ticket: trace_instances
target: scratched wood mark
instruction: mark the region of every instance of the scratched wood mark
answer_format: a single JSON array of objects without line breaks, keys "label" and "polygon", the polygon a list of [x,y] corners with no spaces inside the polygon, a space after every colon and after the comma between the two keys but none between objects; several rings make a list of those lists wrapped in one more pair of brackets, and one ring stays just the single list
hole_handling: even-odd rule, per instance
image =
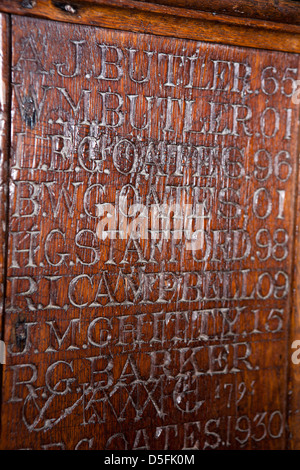
[{"label": "scratched wood mark", "polygon": [[299,76],[299,57],[295,54],[218,45],[12,16],[12,62],[11,149],[9,189],[7,284],[4,337],[7,347],[7,362],[3,370],[2,427],[2,449],[281,449],[287,447],[287,371],[291,353],[288,341],[295,209],[298,106],[293,98]]}]

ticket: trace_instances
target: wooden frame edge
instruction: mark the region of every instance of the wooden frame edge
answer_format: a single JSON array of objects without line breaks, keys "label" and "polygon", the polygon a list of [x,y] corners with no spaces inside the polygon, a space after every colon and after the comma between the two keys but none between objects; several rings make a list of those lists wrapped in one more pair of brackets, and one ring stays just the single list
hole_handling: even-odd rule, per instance
[{"label": "wooden frame edge", "polygon": [[51,0],[2,0],[0,11],[7,13],[86,25],[90,25],[139,33],[145,33],[168,37],[172,37],[246,47],[296,53],[300,53],[300,26],[258,20],[239,18],[222,15],[216,16],[212,13],[202,12],[175,7],[170,7],[132,1],[108,2],[107,0],[99,1],[94,0],[89,2],[78,0],[71,2]]}]

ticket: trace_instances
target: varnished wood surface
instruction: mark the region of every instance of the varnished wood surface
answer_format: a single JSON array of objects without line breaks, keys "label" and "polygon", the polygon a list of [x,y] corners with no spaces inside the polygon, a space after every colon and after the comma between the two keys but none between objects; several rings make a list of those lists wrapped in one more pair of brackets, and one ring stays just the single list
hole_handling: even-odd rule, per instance
[{"label": "varnished wood surface", "polygon": [[[283,449],[297,444],[297,386],[291,384],[295,394],[288,403],[288,371],[291,359],[290,337],[297,335],[296,316],[290,333],[293,269],[299,105],[292,101],[293,85],[299,77],[299,55],[188,41],[12,16],[12,109],[7,290],[4,337],[10,353],[3,369],[2,424],[1,448],[184,449]],[[118,240],[99,239],[99,203],[115,205],[126,192],[131,203],[138,203],[150,208],[152,204],[203,203],[200,232],[206,235],[196,250],[188,249],[188,234],[178,241],[172,219],[170,239]],[[286,427],[290,415],[292,439]],[[291,370],[292,383],[296,378],[296,371]]]},{"label": "varnished wood surface", "polygon": [[[136,32],[204,41],[265,49],[278,50],[298,53],[300,49],[298,17],[295,13],[296,24],[273,21],[265,21],[261,19],[243,18],[219,14],[209,11],[200,11],[186,8],[182,8],[128,0],[111,2],[107,0],[90,2],[79,0],[73,3],[54,2],[50,0],[38,0],[21,2],[17,0],[1,0],[0,11],[16,14],[81,24],[85,24]],[[297,8],[292,2],[293,8]]]},{"label": "varnished wood surface", "polygon": [[[2,333],[2,314],[4,293],[5,279],[6,237],[7,196],[7,181],[8,161],[9,149],[10,145],[9,138],[9,128],[10,100],[10,77],[8,65],[10,61],[10,56],[9,49],[10,41],[9,20],[7,15],[0,14],[0,202],[0,238],[1,242],[0,257],[0,287],[1,291],[0,312],[0,330]],[[3,337],[1,333],[0,339]]]},{"label": "varnished wood surface", "polygon": [[[266,20],[267,21],[299,25],[300,21],[299,12],[299,6],[297,1],[289,0],[226,0],[226,2],[219,0],[154,0],[150,1],[136,0],[77,0],[73,2],[60,2],[53,0],[53,5],[62,10],[73,14],[72,9],[68,8],[67,6],[79,9],[83,5],[87,5],[92,10],[93,6],[100,5],[120,6],[133,9],[150,9],[155,5],[169,7],[175,7],[184,10],[194,10],[198,12],[211,12],[219,18],[225,15],[232,16],[236,18],[240,17],[250,19]],[[15,14],[19,10],[28,11],[35,8],[37,0],[19,0],[19,2],[13,2],[11,8],[15,8]]]},{"label": "varnished wood surface", "polygon": [[299,5],[297,1],[255,0],[228,0],[224,1],[216,0],[152,0],[151,3],[169,6],[175,6],[187,9],[194,9],[200,11],[207,11],[219,15],[227,15],[236,17],[262,19],[262,20],[273,21],[290,24],[300,24],[299,9]]},{"label": "varnished wood surface", "polygon": [[[300,418],[299,414],[300,394],[300,369],[299,364],[294,364],[291,360],[289,363],[288,396],[287,394],[289,415],[288,418],[289,440],[288,448],[295,450],[300,450]],[[296,351],[293,343],[300,340],[300,303],[299,294],[300,290],[299,275],[300,259],[299,242],[300,238],[299,229],[299,212],[300,200],[299,196],[300,192],[299,183],[298,181],[298,197],[295,216],[296,220],[295,231],[295,248],[293,262],[292,304],[292,309],[290,321],[290,332],[289,347],[292,352]],[[299,174],[299,160],[298,162],[298,176]]]}]

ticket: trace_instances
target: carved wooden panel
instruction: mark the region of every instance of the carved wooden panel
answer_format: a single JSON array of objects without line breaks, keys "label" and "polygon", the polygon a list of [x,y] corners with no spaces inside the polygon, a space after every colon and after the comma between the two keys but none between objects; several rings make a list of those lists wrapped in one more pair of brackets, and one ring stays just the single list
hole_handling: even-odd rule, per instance
[{"label": "carved wooden panel", "polygon": [[292,96],[297,86],[299,57],[295,54],[218,45],[12,16],[12,77],[9,229],[4,337],[8,350],[2,401],[2,448],[180,449],[281,449],[287,446],[287,376],[291,353],[288,340],[290,315],[294,220],[297,174],[297,122],[299,108]]}]

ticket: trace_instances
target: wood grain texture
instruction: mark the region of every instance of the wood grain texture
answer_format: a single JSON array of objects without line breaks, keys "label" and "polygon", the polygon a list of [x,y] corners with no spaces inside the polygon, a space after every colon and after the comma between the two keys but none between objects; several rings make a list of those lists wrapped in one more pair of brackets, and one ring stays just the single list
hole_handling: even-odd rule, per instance
[{"label": "wood grain texture", "polygon": [[1,0],[0,11],[11,13],[80,24],[85,24],[142,33],[147,33],[169,37],[175,37],[227,44],[264,49],[277,50],[296,53],[300,51],[299,25],[265,21],[257,19],[232,17],[224,15],[217,15],[212,12],[203,12],[181,8],[127,0],[110,2],[109,0],[87,2],[79,0],[74,3],[56,2],[49,0],[36,0],[23,3],[18,0]]},{"label": "wood grain texture", "polygon": [[[289,345],[291,354],[296,354],[297,350],[299,347],[300,333],[300,282],[299,278],[300,258],[300,248],[299,244],[300,240],[300,235],[299,231],[300,223],[300,197],[299,164],[299,157],[298,160],[298,186],[296,194],[297,199],[296,203],[295,224],[295,233],[294,237],[295,241],[295,246],[293,260],[292,304],[292,309],[290,321],[290,334]],[[289,414],[288,419],[289,431],[288,448],[295,450],[300,450],[300,415],[299,411],[300,395],[300,371],[299,362],[297,357],[297,362],[293,361],[289,361],[288,397],[288,406]],[[298,149],[299,147],[299,135],[298,133]]]},{"label": "wood grain texture", "polygon": [[[294,364],[291,360],[289,364],[288,398],[288,405],[289,415],[288,419],[289,427],[289,434],[288,447],[294,450],[299,450],[300,446],[300,442],[299,431],[300,427],[299,410],[300,389],[299,384],[300,380],[299,367],[298,363]],[[291,331],[289,343],[291,354],[297,349],[293,344],[295,341],[299,341],[300,337],[299,312],[299,235],[299,202],[298,200],[297,217],[297,228],[295,236],[296,246],[296,251],[294,259],[294,265],[293,270],[294,270],[293,293],[293,309],[291,319],[290,331]]]},{"label": "wood grain texture", "polygon": [[[197,12],[209,12],[222,17],[222,15],[252,19],[268,20],[267,21],[299,25],[300,22],[298,1],[280,0],[226,0],[226,2],[219,0],[154,0],[150,1],[136,0],[77,0],[74,2],[61,2],[53,0],[53,4],[58,6],[60,9],[71,12],[70,9],[65,9],[66,5],[77,7],[81,5],[86,5],[90,8],[96,5],[108,5],[121,6],[129,8],[144,9],[153,9],[154,5],[170,7],[174,7],[186,10],[194,10]],[[24,11],[33,9],[36,5],[36,0],[20,0],[19,4],[15,2],[11,7],[16,9],[18,7]]]},{"label": "wood grain texture", "polygon": [[297,1],[255,0],[225,0],[227,1],[213,0],[152,0],[150,3],[169,6],[175,6],[186,9],[194,9],[198,11],[205,11],[212,12],[219,15],[226,15],[245,18],[251,18],[284,23],[300,25],[300,16],[299,5]]},{"label": "wood grain texture", "polygon": [[[1,448],[64,449],[86,448],[97,449],[284,449],[289,438],[285,427],[288,420],[287,379],[291,353],[289,333],[297,167],[298,104],[292,100],[299,77],[299,55],[137,34],[12,16],[12,120],[8,259],[5,337],[9,352],[3,380]],[[126,210],[121,204],[125,195],[129,205],[137,204],[128,220],[134,236],[121,238]],[[158,206],[160,212],[152,219],[147,211]]]},{"label": "wood grain texture", "polygon": [[10,99],[10,91],[9,58],[10,54],[9,49],[10,39],[9,22],[8,15],[0,14],[0,199],[1,203],[0,208],[0,238],[1,242],[0,259],[0,284],[1,288],[0,297],[1,297],[0,304],[0,339],[2,339],[2,317],[4,297],[5,274],[6,242],[6,223],[7,201],[7,176],[10,140],[9,133]]}]

